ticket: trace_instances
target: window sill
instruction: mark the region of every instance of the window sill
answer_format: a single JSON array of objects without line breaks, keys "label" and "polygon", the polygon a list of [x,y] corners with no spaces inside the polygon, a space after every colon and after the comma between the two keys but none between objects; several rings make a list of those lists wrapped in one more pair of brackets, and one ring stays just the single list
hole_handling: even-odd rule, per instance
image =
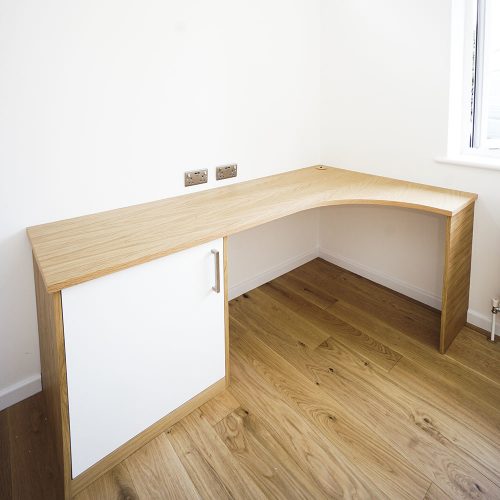
[{"label": "window sill", "polygon": [[456,155],[455,156],[439,157],[435,158],[435,161],[438,163],[450,164],[462,166],[480,168],[492,170],[500,170],[500,158],[496,158],[480,156]]}]

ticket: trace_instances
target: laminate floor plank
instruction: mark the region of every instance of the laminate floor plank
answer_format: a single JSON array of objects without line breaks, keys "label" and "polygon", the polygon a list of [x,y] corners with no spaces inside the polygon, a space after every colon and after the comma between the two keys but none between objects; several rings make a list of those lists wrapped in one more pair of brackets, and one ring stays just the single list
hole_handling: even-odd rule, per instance
[{"label": "laminate floor plank", "polygon": [[367,394],[372,395],[372,401],[379,401],[383,404],[378,410],[382,416],[384,408],[391,411],[394,418],[406,425],[408,435],[414,430],[415,438],[422,440],[422,430],[431,440],[425,440],[424,448],[433,449],[433,440],[439,445],[436,449],[444,452],[441,445],[450,451],[450,458],[459,457],[466,463],[478,470],[493,482],[500,486],[500,441],[493,439],[494,435],[483,435],[467,422],[462,421],[458,422],[453,408],[436,404],[420,392],[406,389],[396,374],[385,374],[347,350],[333,339],[329,339],[316,350],[324,359],[322,363],[313,353],[312,357],[323,369],[321,383],[326,379],[336,394],[339,394],[337,384],[331,384],[333,375],[327,367],[333,364],[337,369],[336,374],[342,378],[342,383],[349,381],[353,390],[350,394],[358,394],[361,399]]},{"label": "laminate floor plank", "polygon": [[199,409],[207,421],[213,426],[230,414],[235,410],[239,408],[240,404],[228,390],[226,390],[200,407]]},{"label": "laminate floor plank", "polygon": [[[469,414],[476,427],[485,428],[485,436],[490,432],[494,434],[500,432],[500,391],[497,385],[486,378],[458,363],[448,356],[439,354],[435,349],[421,343],[409,339],[405,334],[370,315],[365,315],[362,310],[340,301],[328,308],[329,312],[376,339],[384,340],[388,346],[402,354],[403,358],[400,362],[404,365],[410,362],[414,366],[413,375],[404,380],[410,390],[426,390],[429,399],[437,404],[442,400],[452,407],[456,407],[459,416],[463,412]],[[397,371],[399,363],[391,370]]]},{"label": "laminate floor plank", "polygon": [[[245,385],[245,393],[250,392],[252,385],[260,388],[254,399],[264,399],[263,387],[267,385],[268,395],[263,405],[263,409],[272,405],[275,412],[279,396],[286,405],[282,410],[276,422],[283,421],[293,411],[299,413],[301,420],[305,420],[336,448],[335,456],[347,456],[347,463],[356,464],[362,474],[375,484],[390,498],[422,498],[431,481],[421,473],[395,449],[389,446],[370,429],[370,425],[365,425],[360,422],[341,404],[327,394],[311,380],[296,370],[297,360],[288,356],[288,351],[282,358],[260,340],[259,332],[247,330],[235,321],[232,321],[234,365],[240,386]],[[312,363],[308,367],[314,377],[316,366]],[[245,396],[239,392],[237,397],[241,401]],[[309,350],[306,346],[298,344],[302,349]]]},{"label": "laminate floor plank", "polygon": [[136,489],[131,480],[127,467],[122,463],[116,466],[111,470],[102,476],[75,497],[75,500],[137,500],[151,498],[144,496],[140,497],[137,493]]},{"label": "laminate floor plank", "polygon": [[[320,498],[387,498],[378,487],[368,480],[359,470],[357,465],[349,463],[346,459],[321,433],[316,427],[296,413],[266,381],[254,370],[250,366],[243,363],[237,366],[233,382],[230,387],[230,391],[241,401],[243,409],[265,420],[265,423],[278,438],[281,445],[311,479],[311,484],[322,492]],[[262,383],[257,393],[254,382]]]},{"label": "laminate floor plank", "polygon": [[208,422],[199,410],[196,410],[176,424],[171,428],[167,435],[200,495],[204,498],[266,499],[266,495],[256,482],[241,468],[212,426]]},{"label": "laminate floor plank", "polygon": [[13,500],[32,499],[48,499],[59,498],[62,493],[61,488],[61,483],[57,481],[58,471],[56,465],[54,444],[50,437],[48,418],[42,394],[38,393],[19,404],[10,407],[8,416],[10,429],[10,456],[11,462],[12,496]]},{"label": "laminate floor plank", "polygon": [[227,499],[232,499],[231,490],[227,487],[209,458],[205,457],[203,453],[199,451],[196,444],[187,431],[183,427],[179,422],[166,432],[166,434],[181,462],[187,471],[191,481],[195,486],[198,492],[202,498]]},{"label": "laminate floor plank", "polygon": [[292,270],[286,275],[293,276],[298,272],[303,273],[308,277],[313,277],[318,279],[317,284],[323,288],[326,291],[331,282],[340,277],[345,271],[345,269],[330,263],[321,258],[316,258],[299,267]]},{"label": "laminate floor plank", "polygon": [[[324,359],[302,346],[291,349],[280,340],[278,349],[290,363],[317,384],[341,405],[352,412],[351,422],[358,418],[369,424],[388,445],[398,450],[422,472],[430,480],[434,481],[444,490],[455,496],[464,494],[464,488],[468,488],[467,494],[476,494],[476,489],[494,494],[500,495],[500,488],[474,469],[469,462],[476,464],[475,457],[467,454],[454,443],[454,439],[463,439],[459,432],[452,433],[450,438],[444,434],[452,432],[444,425],[424,423],[427,413],[421,411],[419,405],[409,406],[399,399],[401,395],[394,384],[390,385],[387,380],[387,394],[372,384],[367,388],[362,376],[353,373],[357,364],[361,365],[359,370],[370,370],[369,363],[361,360],[338,344],[334,346],[332,341],[325,349]],[[244,348],[262,363],[272,355],[260,346],[255,338],[260,332],[253,331],[244,337]],[[481,453],[490,460],[488,465],[495,464],[495,455],[491,446],[484,452],[479,445],[473,452]],[[442,414],[436,412],[431,414],[435,420],[444,419]],[[293,388],[299,385],[300,381],[293,378]],[[238,350],[238,342],[233,340],[234,350]],[[375,376],[373,371],[366,374],[367,378]],[[437,426],[443,434],[436,433]],[[466,429],[462,427],[462,432],[466,434]]]},{"label": "laminate floor plank", "polygon": [[[388,371],[401,359],[401,355],[381,342],[360,331],[326,311],[319,308],[299,295],[294,290],[279,284],[275,280],[261,286],[258,290],[250,292],[247,296],[254,298],[262,292],[266,295],[264,299],[277,301],[284,309],[296,311],[305,319],[328,335],[335,338],[340,342],[359,353],[375,364]],[[262,301],[257,304],[259,310]]]},{"label": "laminate floor plank", "polygon": [[435,407],[445,409],[449,415],[453,416],[454,420],[461,425],[467,426],[473,431],[482,435],[496,445],[500,444],[500,417],[499,410],[474,398],[469,397],[467,392],[461,391],[460,387],[451,383],[445,384],[436,384],[436,374],[405,358],[390,372],[390,378],[409,393],[416,395]]},{"label": "laminate floor plank", "polygon": [[282,307],[279,303],[273,300],[269,300],[268,296],[259,288],[242,295],[233,301],[250,301],[255,302],[255,306],[252,310],[252,314],[258,314],[259,317],[272,318],[279,323],[281,328],[300,341],[314,349],[328,338],[329,334],[325,333],[324,329],[318,327],[298,311]]},{"label": "laminate floor plank", "polygon": [[335,303],[337,299],[333,297],[321,287],[313,283],[308,283],[308,284],[289,273],[272,280],[272,283],[290,289],[313,304],[323,309],[325,309]]},{"label": "laminate floor plank", "polygon": [[312,271],[299,268],[292,270],[290,274],[301,279],[307,284],[315,283],[323,287],[333,299],[341,300],[355,306],[359,305],[368,313],[378,317],[383,317],[388,324],[396,328],[403,329],[407,335],[435,348],[439,344],[440,316],[439,312],[373,282],[345,270],[339,275],[339,268],[321,259],[315,259],[316,266]]},{"label": "laminate floor plank", "polygon": [[267,497],[286,500],[296,499],[321,498],[327,498],[314,484],[278,441],[258,418],[247,410],[239,408],[216,424],[215,430],[246,472],[260,485]]},{"label": "laminate floor plank", "polygon": [[500,343],[490,343],[487,338],[468,328],[464,327],[455,339],[445,355],[462,364],[471,370],[475,371],[495,384],[500,385]]},{"label": "laminate floor plank", "polygon": [[424,498],[424,500],[453,500],[441,490],[433,483],[432,483]]},{"label": "laminate floor plank", "polygon": [[0,499],[10,499],[12,496],[12,488],[10,450],[10,428],[8,416],[8,410],[0,411]]},{"label": "laminate floor plank", "polygon": [[[438,354],[439,312],[320,259],[316,259],[236,299],[229,303],[230,329],[231,384],[225,392],[199,408],[95,481],[77,496],[77,500],[201,498],[207,499],[300,498],[403,498],[437,500],[468,498],[500,498],[500,343],[490,344],[483,336],[469,328],[462,329],[446,355]],[[62,498],[61,481],[42,393],[0,412],[0,500],[58,500]]]},{"label": "laminate floor plank", "polygon": [[123,462],[129,472],[133,484],[140,498],[149,499],[174,498],[197,499],[201,498],[199,494],[166,435],[162,433],[129,457]]},{"label": "laminate floor plank", "polygon": [[[386,371],[390,370],[401,357],[398,353],[340,319],[309,303],[304,303],[301,308],[309,310],[307,316],[302,313],[302,325],[309,324],[311,328],[318,329],[323,332],[322,339],[326,340],[331,335],[366,357]],[[265,324],[267,329],[273,329],[276,335],[281,335],[287,339],[295,339],[305,344],[301,339],[301,335],[294,333],[295,325],[291,324],[287,329],[282,328],[281,318],[283,314],[283,302],[290,302],[291,308],[293,301],[293,292],[287,291],[288,298],[280,298],[281,291],[271,282],[260,288],[233,300],[229,306],[231,313],[237,315],[245,325],[251,325],[258,328],[259,324]],[[274,301],[278,307],[270,314],[261,307],[262,302]],[[308,347],[317,347],[316,344]]]}]

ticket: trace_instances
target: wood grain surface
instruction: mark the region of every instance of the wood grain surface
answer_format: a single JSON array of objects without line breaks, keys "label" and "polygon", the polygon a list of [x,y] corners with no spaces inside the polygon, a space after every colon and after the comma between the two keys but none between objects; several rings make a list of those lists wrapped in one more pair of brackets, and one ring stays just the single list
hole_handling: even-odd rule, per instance
[{"label": "wood grain surface", "polygon": [[39,268],[49,292],[54,292],[66,287],[148,261],[221,237],[227,236],[300,211],[328,205],[359,204],[375,204],[406,207],[451,216],[474,202],[478,195],[328,167],[322,168],[310,167],[263,178],[144,204],[32,227],[27,230]]},{"label": "wood grain surface", "polygon": [[56,476],[60,479],[65,498],[69,498],[71,477],[70,437],[66,367],[61,292],[48,293],[44,285],[41,274],[35,260],[33,261],[39,337],[42,385],[43,393],[47,404],[46,408],[49,415],[49,420],[55,451],[55,466],[58,472]]},{"label": "wood grain surface", "polygon": [[[500,360],[500,350],[483,336],[464,327],[445,356],[436,351],[439,312],[317,258],[291,272],[229,302],[232,375],[230,387],[170,427],[80,492],[78,500],[174,498],[277,498],[290,499],[321,498],[484,499],[500,498],[500,377],[493,364]],[[52,413],[44,411],[45,399],[38,395],[0,414],[0,492],[7,498],[61,499],[49,430]],[[377,299],[384,306],[374,308]]]},{"label": "wood grain surface", "polygon": [[445,260],[443,280],[440,350],[441,354],[445,352],[466,322],[469,302],[470,275],[471,267],[472,245],[474,212],[474,203],[458,213],[447,219],[446,241],[445,248]]}]

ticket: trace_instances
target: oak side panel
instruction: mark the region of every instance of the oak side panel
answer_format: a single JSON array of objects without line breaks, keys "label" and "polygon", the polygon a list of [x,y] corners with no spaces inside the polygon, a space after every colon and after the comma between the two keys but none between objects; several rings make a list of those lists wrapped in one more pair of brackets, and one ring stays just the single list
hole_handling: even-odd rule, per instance
[{"label": "oak side panel", "polygon": [[40,352],[42,383],[42,390],[46,403],[51,433],[56,447],[56,479],[63,481],[64,498],[70,498],[71,465],[69,423],[64,335],[63,328],[61,293],[57,292],[52,294],[48,293],[35,260],[33,258]]},{"label": "oak side panel", "polygon": [[440,338],[440,352],[445,353],[457,334],[466,323],[469,297],[472,245],[474,210],[474,204],[471,204],[456,214],[447,218],[447,228],[445,248],[445,262],[443,282],[441,327]]}]

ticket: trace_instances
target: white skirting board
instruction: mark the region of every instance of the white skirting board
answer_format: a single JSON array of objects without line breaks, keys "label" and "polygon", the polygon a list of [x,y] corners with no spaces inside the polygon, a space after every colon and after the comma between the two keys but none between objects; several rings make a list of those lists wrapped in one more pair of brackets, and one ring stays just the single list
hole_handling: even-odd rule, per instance
[{"label": "white skirting board", "polygon": [[[474,325],[490,332],[491,331],[492,321],[491,316],[486,316],[479,313],[470,309],[468,310],[467,319],[468,323]],[[497,319],[496,332],[496,336],[500,338],[500,326]]]},{"label": "white skirting board", "polygon": [[375,282],[405,295],[437,309],[441,309],[441,297],[430,293],[411,284],[382,273],[374,269],[342,256],[334,254],[325,249],[320,248],[318,252],[318,256],[329,262]]},{"label": "white skirting board", "polygon": [[25,399],[41,391],[42,390],[40,373],[11,385],[0,391],[0,411]]},{"label": "white skirting board", "polygon": [[228,295],[229,300],[239,296],[272,280],[318,257],[318,252],[316,250],[297,256],[296,256],[283,262],[278,266],[273,267],[249,279],[235,285],[229,286]]},{"label": "white skirting board", "polygon": [[[345,257],[334,254],[325,249],[320,248],[318,251],[318,256],[329,262],[398,292],[437,309],[441,310],[441,297],[433,294],[427,291],[380,272]],[[476,311],[469,309],[467,319],[469,323],[487,331],[491,331],[491,317],[481,314]],[[500,335],[500,325],[497,325],[496,331],[496,335]]]}]

